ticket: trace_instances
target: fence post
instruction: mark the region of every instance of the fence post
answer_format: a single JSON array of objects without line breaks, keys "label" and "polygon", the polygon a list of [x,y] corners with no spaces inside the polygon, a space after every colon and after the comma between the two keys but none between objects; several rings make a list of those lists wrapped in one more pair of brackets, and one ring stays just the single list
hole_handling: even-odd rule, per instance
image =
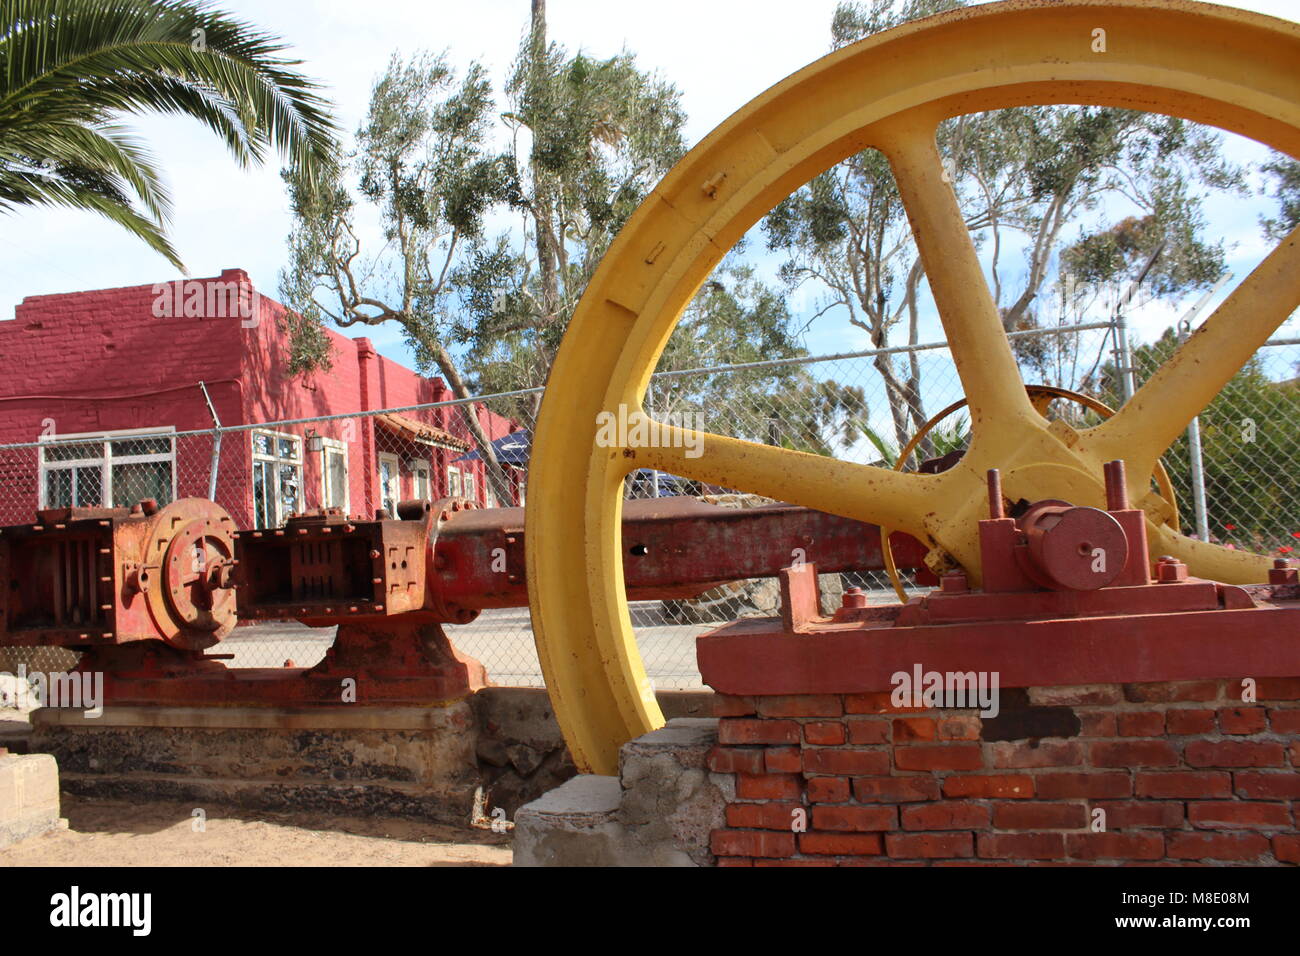
[{"label": "fence post", "polygon": [[208,499],[216,502],[216,491],[220,460],[220,453],[222,437],[222,430],[220,421],[209,393],[204,382],[200,380],[199,385],[214,423],[213,440],[208,487]]},{"label": "fence post", "polygon": [[[1199,425],[1199,415],[1190,420],[1187,431],[1188,440],[1190,473],[1197,538],[1205,542],[1209,542],[1209,532],[1201,439]],[[1180,344],[1186,341],[1190,334],[1190,319],[1183,319],[1178,323],[1177,336]]]}]

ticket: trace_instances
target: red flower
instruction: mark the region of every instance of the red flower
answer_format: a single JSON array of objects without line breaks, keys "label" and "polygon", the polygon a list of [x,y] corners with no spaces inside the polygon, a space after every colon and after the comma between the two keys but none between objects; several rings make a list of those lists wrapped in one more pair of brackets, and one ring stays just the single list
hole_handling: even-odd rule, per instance
[{"label": "red flower", "polygon": [[1294,537],[1298,539],[1300,539],[1300,532],[1292,532],[1292,537]]},{"label": "red flower", "polygon": [[1223,525],[1226,530],[1236,530],[1236,526],[1233,524],[1227,523]]},{"label": "red flower", "polygon": [[1282,546],[1277,549],[1279,553],[1283,553],[1284,554],[1292,552],[1294,549],[1289,546]]}]

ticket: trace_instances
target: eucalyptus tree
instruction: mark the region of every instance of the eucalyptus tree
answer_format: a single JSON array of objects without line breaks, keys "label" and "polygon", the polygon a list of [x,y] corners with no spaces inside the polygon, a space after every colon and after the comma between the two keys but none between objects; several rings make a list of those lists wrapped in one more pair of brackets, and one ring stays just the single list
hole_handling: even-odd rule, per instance
[{"label": "eucalyptus tree", "polygon": [[[1202,188],[1244,191],[1242,171],[1223,159],[1220,138],[1211,131],[1176,118],[1100,107],[1058,106],[1008,109],[953,118],[939,125],[937,141],[948,179],[987,269],[990,288],[1008,331],[1036,328],[1056,315],[1043,294],[1060,272],[1062,247],[1070,247],[1064,265],[1075,272],[1071,295],[1119,279],[1159,245],[1163,249],[1150,280],[1153,294],[1170,296],[1212,283],[1224,268],[1224,245],[1208,238],[1201,208]],[[820,314],[835,313],[866,332],[875,349],[919,341],[925,275],[888,162],[881,153],[871,150],[852,156],[811,181],[772,212],[763,223],[769,248],[786,254],[782,274],[790,287],[808,285],[820,294]],[[841,3],[830,25],[835,49],[906,21],[966,5],[960,0],[874,0],[869,4]],[[919,360],[913,351],[904,359],[881,353],[872,360],[883,380],[898,445],[926,421]],[[1016,338],[1018,357],[1029,366],[1046,366],[1054,339]],[[924,458],[934,451],[928,442],[919,451]]]}]

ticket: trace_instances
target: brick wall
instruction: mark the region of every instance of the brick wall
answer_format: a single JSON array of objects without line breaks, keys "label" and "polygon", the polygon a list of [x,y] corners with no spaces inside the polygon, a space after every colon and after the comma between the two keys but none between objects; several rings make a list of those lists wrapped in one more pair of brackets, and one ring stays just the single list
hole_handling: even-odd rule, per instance
[{"label": "brick wall", "polygon": [[1300,864],[1296,817],[1300,802],[1300,679],[1259,679],[1252,703],[1243,703],[1241,680],[1003,689],[997,717],[982,718],[976,710],[924,710],[892,707],[889,693],[717,698],[720,743],[709,758],[712,770],[736,775],[736,799],[726,808],[727,828],[713,832],[711,844],[720,865],[949,865]]}]

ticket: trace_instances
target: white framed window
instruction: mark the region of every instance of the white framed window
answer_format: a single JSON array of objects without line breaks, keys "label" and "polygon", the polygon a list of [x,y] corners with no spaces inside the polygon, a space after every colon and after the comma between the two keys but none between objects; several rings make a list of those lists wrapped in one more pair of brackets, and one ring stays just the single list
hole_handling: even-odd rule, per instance
[{"label": "white framed window", "polygon": [[410,462],[410,468],[412,476],[412,497],[422,501],[430,501],[432,496],[431,469],[428,461],[415,459]]},{"label": "white framed window", "polygon": [[381,497],[381,508],[385,509],[392,518],[397,518],[397,504],[400,499],[400,460],[396,455],[388,453],[379,453],[378,458],[378,466]]},{"label": "white framed window", "polygon": [[265,430],[251,431],[253,478],[254,522],[255,528],[270,528],[282,526],[289,516],[303,508],[301,496],[303,459],[301,436]]},{"label": "white framed window", "polygon": [[154,428],[53,436],[40,451],[40,469],[39,508],[129,506],[149,497],[164,505],[176,498],[175,439],[168,435],[174,428]]},{"label": "white framed window", "polygon": [[527,478],[525,472],[520,471],[516,473],[516,483],[518,499],[518,507],[524,507],[526,503],[526,498]]},{"label": "white framed window", "polygon": [[459,468],[454,465],[449,465],[447,471],[447,476],[448,496],[457,497],[461,496],[461,473]]},{"label": "white framed window", "polygon": [[461,476],[461,495],[465,498],[476,501],[475,490],[475,477],[474,472],[467,468]]},{"label": "white framed window", "polygon": [[322,438],[321,479],[322,483],[321,498],[322,507],[340,509],[346,514],[350,512],[350,493],[348,475],[348,456],[346,443],[336,439]]}]

